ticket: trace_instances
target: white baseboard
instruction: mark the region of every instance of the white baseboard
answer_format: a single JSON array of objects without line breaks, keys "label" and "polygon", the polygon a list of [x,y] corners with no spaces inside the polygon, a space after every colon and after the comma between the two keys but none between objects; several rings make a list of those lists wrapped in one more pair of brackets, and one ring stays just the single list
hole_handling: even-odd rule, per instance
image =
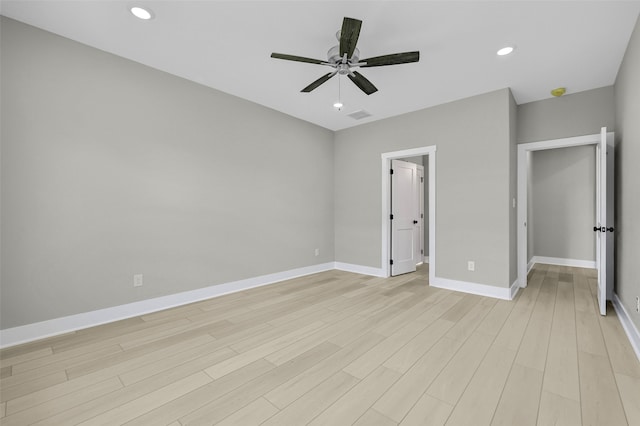
[{"label": "white baseboard", "polygon": [[98,310],[54,319],[12,328],[0,330],[0,349],[36,340],[63,334],[90,327],[150,313],[244,290],[275,283],[294,278],[334,269],[334,262],[325,263],[257,277],[222,284],[141,301]]},{"label": "white baseboard", "polygon": [[596,269],[596,261],[582,260],[561,258],[540,256],[533,256],[529,263],[530,267],[527,269],[531,270],[530,269],[534,264],[538,263],[572,267],[587,268]]},{"label": "white baseboard", "polygon": [[510,288],[510,300],[513,300],[521,288],[519,284],[519,281],[516,277],[516,279],[512,284]]},{"label": "white baseboard", "polygon": [[340,262],[334,262],[334,269],[349,272],[379,277],[384,277],[384,275],[381,268],[370,267],[366,266],[359,265]]},{"label": "white baseboard", "polygon": [[527,265],[527,274],[529,273],[535,264],[534,258],[532,258]]},{"label": "white baseboard", "polygon": [[428,264],[429,262],[429,256],[424,256],[423,261],[423,262]]},{"label": "white baseboard", "polygon": [[430,284],[431,286],[445,289],[495,298],[506,300],[511,300],[513,291],[517,292],[517,290],[513,290],[513,285],[509,288],[499,287],[475,283],[460,281],[437,277],[435,277],[435,282]]},{"label": "white baseboard", "polygon": [[615,310],[624,330],[637,357],[640,362],[640,333],[636,327],[626,309],[619,299],[618,295],[614,293],[612,302]]}]

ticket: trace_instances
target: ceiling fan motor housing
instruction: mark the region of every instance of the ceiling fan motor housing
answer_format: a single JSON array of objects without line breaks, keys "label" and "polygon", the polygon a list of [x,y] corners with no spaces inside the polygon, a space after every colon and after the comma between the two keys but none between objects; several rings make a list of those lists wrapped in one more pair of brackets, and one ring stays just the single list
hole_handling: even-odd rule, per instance
[{"label": "ceiling fan motor housing", "polygon": [[[328,62],[334,64],[341,62],[342,58],[340,54],[340,46],[336,45],[331,48],[327,53]],[[358,48],[355,48],[352,56],[348,59],[347,63],[349,64],[358,63],[359,59],[359,55],[360,53]]]}]

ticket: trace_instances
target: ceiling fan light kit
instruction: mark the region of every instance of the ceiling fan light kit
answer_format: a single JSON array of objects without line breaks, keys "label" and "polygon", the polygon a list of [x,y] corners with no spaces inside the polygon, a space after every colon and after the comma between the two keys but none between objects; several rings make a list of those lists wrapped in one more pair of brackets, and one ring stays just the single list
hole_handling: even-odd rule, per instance
[{"label": "ceiling fan light kit", "polygon": [[386,55],[364,59],[360,59],[360,53],[356,46],[359,37],[362,21],[345,16],[341,30],[336,33],[339,44],[329,49],[326,61],[292,55],[277,53],[271,53],[272,58],[322,65],[332,67],[334,71],[327,73],[301,90],[301,92],[307,93],[312,91],[336,75],[345,75],[361,90],[366,94],[370,95],[378,90],[370,81],[357,71],[351,69],[356,67],[364,68],[419,62],[419,51],[406,52]]}]

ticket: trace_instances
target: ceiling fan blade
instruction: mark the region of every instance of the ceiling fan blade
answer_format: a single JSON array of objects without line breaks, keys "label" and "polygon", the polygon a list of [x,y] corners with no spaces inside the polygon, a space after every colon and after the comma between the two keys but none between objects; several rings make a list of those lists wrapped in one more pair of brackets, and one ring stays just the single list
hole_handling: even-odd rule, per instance
[{"label": "ceiling fan blade", "polygon": [[372,67],[392,65],[416,62],[420,61],[419,60],[419,51],[412,52],[408,52],[392,54],[369,58],[360,60],[359,62],[367,64],[360,65],[361,68],[368,67]]},{"label": "ceiling fan blade", "polygon": [[365,93],[369,95],[376,92],[378,89],[367,79],[361,74],[356,71],[351,72],[353,73],[348,74],[349,79]]},{"label": "ceiling fan blade", "polygon": [[318,87],[337,74],[337,71],[333,71],[335,72],[328,73],[320,78],[313,82],[303,89],[300,91],[306,93],[310,92]]},{"label": "ceiling fan blade", "polygon": [[329,64],[325,61],[303,57],[292,55],[277,53],[272,53],[271,58],[281,59],[285,60],[301,62],[323,65]]},{"label": "ceiling fan blade", "polygon": [[340,38],[340,55],[342,58],[346,52],[347,58],[351,58],[354,52],[359,37],[362,21],[360,20],[344,17],[343,24],[341,29]]}]

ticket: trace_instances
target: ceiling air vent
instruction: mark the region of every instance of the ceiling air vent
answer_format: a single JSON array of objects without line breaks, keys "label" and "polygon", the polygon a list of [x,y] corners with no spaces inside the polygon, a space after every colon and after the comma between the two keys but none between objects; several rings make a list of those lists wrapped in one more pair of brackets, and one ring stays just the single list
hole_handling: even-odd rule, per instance
[{"label": "ceiling air vent", "polygon": [[356,120],[359,120],[368,117],[370,117],[372,114],[364,110],[358,110],[346,115]]}]

